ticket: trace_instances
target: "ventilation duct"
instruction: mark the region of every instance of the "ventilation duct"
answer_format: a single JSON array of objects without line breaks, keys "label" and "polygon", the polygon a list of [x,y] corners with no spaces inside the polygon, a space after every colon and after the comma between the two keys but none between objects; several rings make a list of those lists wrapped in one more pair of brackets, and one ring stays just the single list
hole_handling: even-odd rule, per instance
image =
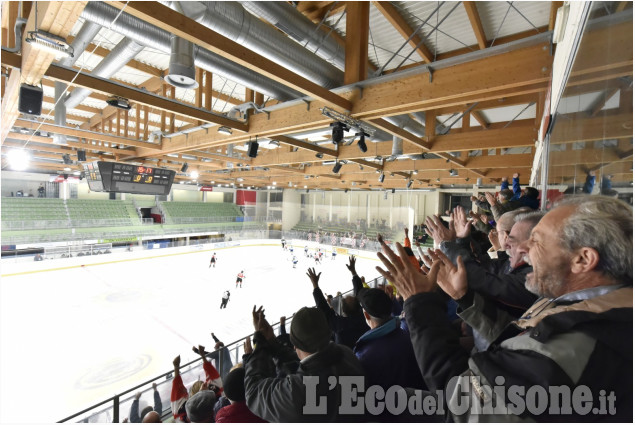
[{"label": "ventilation duct", "polygon": [[399,116],[385,117],[384,119],[392,124],[397,126],[419,137],[425,137],[425,127],[420,124],[406,115],[401,115]]},{"label": "ventilation duct", "polygon": [[194,52],[194,44],[189,41],[172,34],[171,39],[171,50],[169,68],[169,74],[164,77],[165,81],[171,85],[179,88],[190,89],[195,89],[199,86],[195,79]]},{"label": "ventilation duct", "polygon": [[[150,47],[165,53],[171,52],[170,33],[124,12],[120,14],[120,10],[102,2],[92,1],[87,3],[81,15],[86,20],[108,27],[112,30],[129,38],[145,46]],[[195,45],[194,50],[194,61],[196,66],[227,78],[238,83],[249,87],[270,97],[283,101],[294,99],[303,96],[300,93],[246,68],[234,63],[227,59]]]},{"label": "ventilation duct", "polygon": [[397,156],[403,155],[403,140],[397,136],[393,136],[393,142],[391,156],[394,158],[399,157]]},{"label": "ventilation duct", "polygon": [[328,89],[340,86],[343,81],[343,72],[326,62],[296,43],[291,43],[287,37],[264,22],[248,13],[238,2],[224,1],[215,1],[211,2],[180,2],[185,15],[216,32],[275,62],[296,73]]},{"label": "ventilation duct", "polygon": [[244,8],[254,15],[268,22],[282,31],[309,51],[325,60],[341,70],[344,70],[345,64],[345,49],[331,36],[317,28],[315,24],[290,4],[286,2],[262,1],[240,1]]},{"label": "ventilation duct", "polygon": [[[128,38],[124,38],[117,45],[93,70],[91,75],[105,78],[109,78],[113,75],[134,57],[145,47]],[[91,90],[84,88],[76,88],[67,99],[65,102],[66,108],[72,108],[77,106],[87,97],[91,94]]]},{"label": "ventilation duct", "polygon": [[[101,28],[101,26],[91,22],[84,22],[84,23],[71,44],[75,56],[62,59],[59,63],[64,66],[71,67],[77,61],[88,45],[96,36]],[[60,100],[67,88],[67,84],[60,82],[55,82],[55,100],[56,104],[55,109],[55,124],[61,126],[66,126],[66,107],[65,102]],[[67,140],[66,135],[58,134],[53,134],[54,144],[65,145]]]}]

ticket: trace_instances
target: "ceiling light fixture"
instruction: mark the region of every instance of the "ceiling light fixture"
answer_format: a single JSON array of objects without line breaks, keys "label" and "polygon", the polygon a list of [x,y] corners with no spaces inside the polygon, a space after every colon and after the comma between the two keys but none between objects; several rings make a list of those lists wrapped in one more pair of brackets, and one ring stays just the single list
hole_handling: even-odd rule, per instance
[{"label": "ceiling light fixture", "polygon": [[453,169],[452,169],[448,172],[450,172],[450,176],[456,177],[457,175],[458,177],[458,173],[457,170]]},{"label": "ceiling light fixture", "polygon": [[17,149],[19,150],[13,150],[9,151],[7,155],[10,168],[17,171],[25,170],[28,166],[30,160],[29,155],[26,150]]},{"label": "ceiling light fixture", "polygon": [[130,110],[131,106],[128,100],[122,97],[116,96],[113,95],[106,100],[106,103],[109,105],[119,109]]},{"label": "ceiling light fixture", "polygon": [[337,144],[341,142],[343,139],[345,129],[347,132],[350,128],[343,123],[339,122],[334,122],[329,125],[332,127],[332,138],[333,144]]},{"label": "ceiling light fixture", "polygon": [[217,130],[219,133],[227,135],[232,135],[232,129],[226,126],[219,126]]},{"label": "ceiling light fixture", "polygon": [[332,170],[333,173],[335,174],[339,173],[340,170],[343,164],[342,163],[338,161],[334,166]]},{"label": "ceiling light fixture", "polygon": [[[34,47],[54,54],[57,56],[74,57],[74,49],[68,44],[64,38],[39,29],[34,30],[36,31],[29,31],[25,41]],[[37,4],[36,6],[36,12],[37,10]]]}]

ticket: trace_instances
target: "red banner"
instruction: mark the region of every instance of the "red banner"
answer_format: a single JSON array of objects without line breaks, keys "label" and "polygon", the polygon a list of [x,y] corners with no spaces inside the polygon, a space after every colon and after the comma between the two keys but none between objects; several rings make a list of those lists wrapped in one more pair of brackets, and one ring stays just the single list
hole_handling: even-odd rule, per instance
[{"label": "red banner", "polygon": [[199,189],[199,191],[213,191],[213,187],[211,186],[200,186]]},{"label": "red banner", "polygon": [[236,205],[255,205],[256,203],[256,191],[241,190],[237,190],[236,193]]}]

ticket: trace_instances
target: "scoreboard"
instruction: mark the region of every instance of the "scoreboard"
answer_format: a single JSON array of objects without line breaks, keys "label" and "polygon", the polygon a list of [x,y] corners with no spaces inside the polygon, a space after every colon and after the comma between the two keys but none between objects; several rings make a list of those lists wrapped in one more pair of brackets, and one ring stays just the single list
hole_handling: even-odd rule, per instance
[{"label": "scoreboard", "polygon": [[89,185],[90,191],[103,192],[111,192],[158,195],[168,195],[172,186],[176,172],[172,170],[122,163],[99,161],[84,163],[85,176]]}]

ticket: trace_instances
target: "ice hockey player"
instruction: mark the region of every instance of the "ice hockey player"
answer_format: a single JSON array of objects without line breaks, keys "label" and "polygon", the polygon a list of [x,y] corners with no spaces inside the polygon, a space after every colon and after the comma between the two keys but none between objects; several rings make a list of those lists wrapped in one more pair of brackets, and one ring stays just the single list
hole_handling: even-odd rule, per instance
[{"label": "ice hockey player", "polygon": [[333,247],[331,261],[332,259],[332,261],[336,259],[337,252],[335,247]]},{"label": "ice hockey player", "polygon": [[212,267],[212,265],[215,269],[216,259],[217,261],[216,253],[214,252],[210,260],[210,266],[208,267]]},{"label": "ice hockey player", "polygon": [[298,262],[298,260],[296,256],[294,255],[292,258],[293,268],[295,269]]},{"label": "ice hockey player", "polygon": [[309,258],[310,256],[308,251],[309,249],[307,245],[305,245],[304,249],[305,257]]},{"label": "ice hockey player", "polygon": [[236,288],[238,288],[240,284],[241,289],[242,287],[242,283],[245,276],[243,273],[243,271],[242,271],[237,275],[236,284]]}]

